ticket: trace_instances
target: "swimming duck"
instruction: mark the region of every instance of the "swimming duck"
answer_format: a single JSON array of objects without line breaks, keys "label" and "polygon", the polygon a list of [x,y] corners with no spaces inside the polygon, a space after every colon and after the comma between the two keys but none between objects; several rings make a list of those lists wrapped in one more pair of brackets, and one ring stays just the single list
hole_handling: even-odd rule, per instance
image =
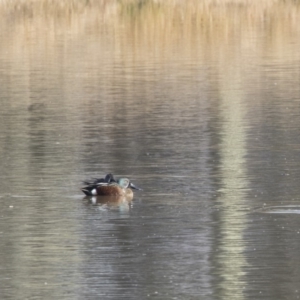
[{"label": "swimming duck", "polygon": [[97,178],[90,182],[88,181],[83,182],[88,185],[86,186],[81,189],[84,194],[88,196],[95,196],[99,195],[104,196],[133,196],[133,192],[132,189],[138,190],[142,190],[141,189],[137,187],[127,178],[120,178],[116,180],[114,178],[112,174],[107,174],[105,178],[97,179]]}]

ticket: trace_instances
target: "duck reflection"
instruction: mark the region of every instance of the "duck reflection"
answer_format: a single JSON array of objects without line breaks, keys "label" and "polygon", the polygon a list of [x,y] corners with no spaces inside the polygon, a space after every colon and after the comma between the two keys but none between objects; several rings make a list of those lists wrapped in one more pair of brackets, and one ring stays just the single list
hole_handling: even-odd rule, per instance
[{"label": "duck reflection", "polygon": [[128,211],[132,207],[132,203],[133,195],[129,195],[125,196],[88,196],[84,197],[84,201],[85,199],[89,204],[103,208],[112,209],[118,209],[121,211]]}]

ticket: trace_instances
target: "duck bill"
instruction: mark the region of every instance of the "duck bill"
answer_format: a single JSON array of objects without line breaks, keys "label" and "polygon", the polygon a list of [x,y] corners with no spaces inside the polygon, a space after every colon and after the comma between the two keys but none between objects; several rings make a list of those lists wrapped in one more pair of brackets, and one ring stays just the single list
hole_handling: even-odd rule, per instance
[{"label": "duck bill", "polygon": [[141,190],[143,189],[139,188],[133,184],[131,182],[129,185],[129,188],[137,190]]}]

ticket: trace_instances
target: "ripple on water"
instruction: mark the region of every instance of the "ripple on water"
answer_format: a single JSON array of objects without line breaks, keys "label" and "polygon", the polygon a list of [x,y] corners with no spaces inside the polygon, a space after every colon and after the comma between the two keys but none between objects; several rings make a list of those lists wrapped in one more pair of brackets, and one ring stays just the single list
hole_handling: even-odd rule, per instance
[{"label": "ripple on water", "polygon": [[286,205],[282,206],[273,206],[265,207],[261,209],[257,210],[262,213],[275,214],[300,214],[300,205]]}]

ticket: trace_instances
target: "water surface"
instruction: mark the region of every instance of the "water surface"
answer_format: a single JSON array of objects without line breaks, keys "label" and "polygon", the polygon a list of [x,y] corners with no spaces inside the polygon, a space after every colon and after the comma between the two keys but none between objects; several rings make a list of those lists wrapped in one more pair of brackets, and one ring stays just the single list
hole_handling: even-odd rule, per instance
[{"label": "water surface", "polygon": [[[291,1],[267,1],[257,4],[240,1],[227,1],[222,4],[210,1],[182,3],[173,1],[117,1],[63,2],[59,5],[45,0],[42,5],[4,2],[0,5],[1,22],[0,71],[0,164],[1,168],[0,195],[0,281],[1,299],[280,299],[298,299],[300,274],[299,260],[300,236],[299,202],[300,158],[299,150],[300,100],[300,54],[299,5]],[[98,202],[84,197],[80,190],[82,180],[103,175],[110,172],[118,176],[127,176],[144,191],[135,193],[133,201]]]}]

